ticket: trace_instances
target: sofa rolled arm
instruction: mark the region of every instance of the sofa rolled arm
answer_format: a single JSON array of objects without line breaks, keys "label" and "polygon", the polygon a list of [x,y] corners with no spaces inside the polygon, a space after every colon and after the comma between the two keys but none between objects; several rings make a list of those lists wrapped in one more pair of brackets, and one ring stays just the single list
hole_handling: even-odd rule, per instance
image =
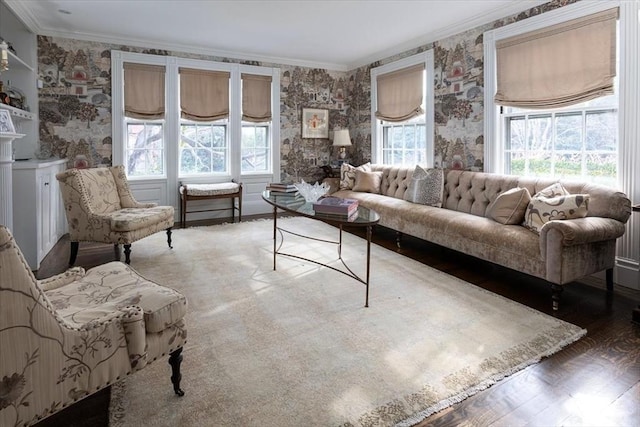
[{"label": "sofa rolled arm", "polygon": [[328,177],[330,178],[325,178],[322,183],[326,183],[329,187],[327,194],[332,194],[340,190],[340,178],[332,177]]},{"label": "sofa rolled arm", "polygon": [[44,291],[48,291],[56,289],[69,284],[81,278],[85,275],[85,270],[81,267],[74,267],[69,269],[62,273],[53,276],[46,279],[37,280],[38,286]]},{"label": "sofa rolled arm", "polygon": [[570,246],[593,242],[612,240],[616,239],[623,235],[626,229],[625,224],[612,218],[592,217],[586,217],[577,219],[563,220],[553,220],[546,223],[542,228],[540,234],[540,247],[542,256],[546,258],[546,253],[549,236],[554,232],[559,232],[562,237],[561,242],[563,246]]}]

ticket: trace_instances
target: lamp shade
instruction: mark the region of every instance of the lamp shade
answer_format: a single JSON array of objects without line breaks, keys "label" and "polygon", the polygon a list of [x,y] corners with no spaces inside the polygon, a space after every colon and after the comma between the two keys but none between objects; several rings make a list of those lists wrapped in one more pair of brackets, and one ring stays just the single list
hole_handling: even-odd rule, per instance
[{"label": "lamp shade", "polygon": [[351,141],[348,129],[342,129],[340,130],[335,130],[334,133],[333,146],[351,146]]}]

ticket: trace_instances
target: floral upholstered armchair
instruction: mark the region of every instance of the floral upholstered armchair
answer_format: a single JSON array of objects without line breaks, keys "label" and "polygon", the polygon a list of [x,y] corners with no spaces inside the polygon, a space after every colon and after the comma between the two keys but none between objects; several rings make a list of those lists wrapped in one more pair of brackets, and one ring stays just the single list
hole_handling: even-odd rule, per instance
[{"label": "floral upholstered armchair", "polygon": [[124,245],[125,263],[130,264],[131,243],[162,230],[166,230],[168,244],[171,249],[171,229],[174,223],[174,208],[170,206],[158,206],[154,203],[140,203],[135,200],[130,189],[123,165],[118,166],[86,169],[70,169],[58,174],[56,177],[60,183],[69,230],[71,243],[71,252],[69,265],[74,266],[80,241],[113,243],[119,257],[119,245]]},{"label": "floral upholstered armchair", "polygon": [[183,318],[186,313],[186,298],[178,292],[146,280],[123,262],[111,262],[85,271],[79,267],[72,268],[63,273],[44,280],[36,280],[11,234],[5,226],[0,226],[0,426],[31,425],[138,370],[160,357],[169,354],[174,392],[182,397],[180,368],[182,347],[186,341],[186,330]]}]

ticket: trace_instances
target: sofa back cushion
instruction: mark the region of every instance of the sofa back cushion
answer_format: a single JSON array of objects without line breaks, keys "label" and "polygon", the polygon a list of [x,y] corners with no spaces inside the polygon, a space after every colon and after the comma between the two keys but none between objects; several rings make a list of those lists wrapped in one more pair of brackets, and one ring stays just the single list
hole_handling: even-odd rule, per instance
[{"label": "sofa back cushion", "polygon": [[[624,223],[628,220],[631,213],[631,207],[630,200],[623,193],[602,185],[561,180],[496,174],[480,172],[453,170],[445,170],[443,208],[469,213],[479,216],[488,217],[487,209],[489,205],[495,201],[499,194],[516,187],[526,188],[530,195],[534,195],[554,183],[561,182],[570,194],[589,194],[590,198],[587,216],[612,218]],[[380,194],[404,200],[406,191],[410,184],[415,166],[396,166],[372,164],[370,170],[383,172]]]}]

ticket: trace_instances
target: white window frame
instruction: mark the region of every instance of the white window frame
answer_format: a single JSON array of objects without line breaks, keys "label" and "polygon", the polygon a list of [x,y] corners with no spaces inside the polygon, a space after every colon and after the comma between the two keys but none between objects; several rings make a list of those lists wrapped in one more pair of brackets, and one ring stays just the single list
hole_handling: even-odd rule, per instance
[{"label": "white window frame", "polygon": [[[267,181],[280,179],[280,68],[265,67],[165,56],[126,52],[114,50],[112,54],[112,96],[113,164],[123,164],[126,160],[126,132],[124,111],[123,62],[129,62],[165,66],[165,125],[164,176],[130,177],[129,180],[166,180],[169,187],[177,187],[178,179],[183,180],[178,175],[179,148],[177,143],[171,145],[170,141],[179,141],[180,133],[179,80],[178,68],[182,67],[218,71],[228,71],[230,75],[230,97],[229,102],[230,114],[228,119],[229,165],[227,173],[218,173],[195,177],[187,176],[184,182],[221,182],[233,179],[240,180],[245,176],[258,179],[262,178]],[[269,135],[270,139],[270,170],[262,172],[241,173],[241,106],[242,98],[240,77],[242,73],[270,76],[272,80],[272,115]]]},{"label": "white window frame", "polygon": [[415,65],[424,64],[426,75],[426,80],[423,90],[423,97],[426,106],[425,111],[425,118],[426,152],[425,156],[426,162],[425,167],[433,167],[434,163],[434,80],[434,53],[432,49],[427,50],[427,51],[387,64],[371,69],[371,142],[372,144],[371,149],[372,163],[383,163],[383,142],[382,125],[375,115],[377,108],[377,76],[385,74]]},{"label": "white window frame", "polygon": [[[484,33],[483,39],[484,45],[485,117],[484,128],[485,142],[485,172],[504,173],[504,137],[501,133],[499,106],[493,102],[496,91],[496,42],[503,39],[557,24],[619,6],[619,50],[618,157],[618,186],[634,202],[640,201],[640,170],[637,166],[640,162],[640,124],[636,118],[640,107],[640,63],[637,58],[640,47],[640,0],[610,0],[594,2],[582,1]],[[640,290],[640,218],[632,215],[627,225],[627,232],[618,240],[616,266],[614,273],[614,282]]]}]

